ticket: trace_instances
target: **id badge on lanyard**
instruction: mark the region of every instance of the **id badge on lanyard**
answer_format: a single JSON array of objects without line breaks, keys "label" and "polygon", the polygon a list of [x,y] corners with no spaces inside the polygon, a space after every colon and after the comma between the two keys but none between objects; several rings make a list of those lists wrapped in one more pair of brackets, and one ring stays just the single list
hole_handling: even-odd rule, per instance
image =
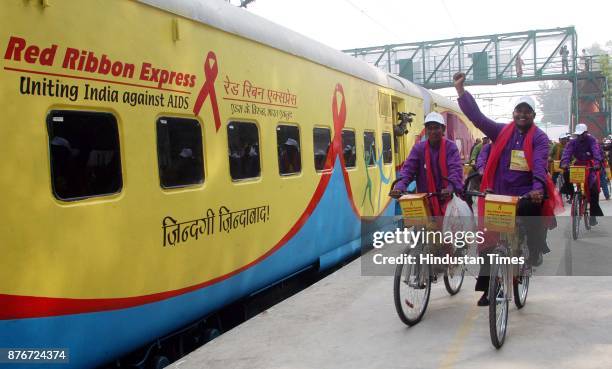
[{"label": "id badge on lanyard", "polygon": [[526,160],[524,151],[522,150],[512,150],[511,155],[510,166],[509,170],[524,171],[529,171],[529,168]]}]

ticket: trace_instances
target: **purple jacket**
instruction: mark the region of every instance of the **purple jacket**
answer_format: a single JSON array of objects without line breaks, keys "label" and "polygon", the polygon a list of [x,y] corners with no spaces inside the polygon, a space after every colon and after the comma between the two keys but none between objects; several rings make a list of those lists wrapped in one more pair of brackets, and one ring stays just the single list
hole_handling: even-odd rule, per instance
[{"label": "purple jacket", "polygon": [[[563,166],[569,166],[571,160],[574,158],[578,161],[585,161],[594,160],[596,165],[601,165],[603,158],[601,150],[594,137],[587,133],[572,140],[566,145],[562,155],[560,165]],[[589,184],[593,184],[596,179],[593,171],[589,176]]]},{"label": "purple jacket", "polygon": [[[536,127],[533,140],[533,171],[519,171],[510,169],[510,162],[512,150],[523,150],[523,145],[526,135],[515,129],[513,134],[508,143],[503,149],[496,171],[493,189],[494,193],[504,195],[521,196],[533,190],[542,190],[544,186],[542,182],[533,179],[536,177],[544,181],[546,180],[546,170],[548,162],[549,140],[546,134],[540,129]],[[460,107],[465,115],[486,135],[495,143],[498,136],[506,124],[498,123],[488,118],[480,111],[476,102],[470,93],[466,91],[458,100]]]},{"label": "purple jacket", "polygon": [[482,174],[482,170],[483,172],[488,160],[489,155],[490,153],[491,145],[490,143],[485,145],[484,145],[479,154],[476,161],[476,168],[478,172]]},{"label": "purple jacket", "polygon": [[[416,179],[417,188],[417,192],[421,193],[428,192],[426,175],[425,154],[426,141],[422,141],[414,145],[408,157],[404,162],[400,172],[401,179],[394,188],[404,192],[409,183]],[[443,137],[446,142],[446,160],[448,171],[449,189],[452,191],[460,191],[463,187],[463,173],[462,164],[458,149],[455,143]],[[431,159],[433,168],[431,168],[436,186],[436,191],[442,190],[442,183],[441,172],[439,164],[439,147],[431,149]]]}]

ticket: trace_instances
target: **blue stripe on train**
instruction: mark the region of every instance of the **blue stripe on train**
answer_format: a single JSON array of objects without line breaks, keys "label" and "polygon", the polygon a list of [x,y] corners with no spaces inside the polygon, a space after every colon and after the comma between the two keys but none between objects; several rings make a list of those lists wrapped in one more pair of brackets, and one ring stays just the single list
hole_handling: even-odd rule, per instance
[{"label": "blue stripe on train", "polygon": [[[69,348],[70,364],[52,366],[64,368],[80,368],[97,366],[118,357],[222,307],[243,296],[269,285],[298,270],[314,263],[323,255],[320,262],[330,264],[336,263],[359,251],[360,223],[351,208],[338,161],[336,161],[334,171],[325,192],[310,218],[291,240],[269,257],[247,270],[212,286],[166,300],[132,308],[106,312],[90,313],[53,317],[0,321],[0,348]],[[11,365],[11,368],[38,368],[40,365]],[[385,215],[393,215],[393,206],[385,208]],[[274,217],[274,208],[270,215]]]}]

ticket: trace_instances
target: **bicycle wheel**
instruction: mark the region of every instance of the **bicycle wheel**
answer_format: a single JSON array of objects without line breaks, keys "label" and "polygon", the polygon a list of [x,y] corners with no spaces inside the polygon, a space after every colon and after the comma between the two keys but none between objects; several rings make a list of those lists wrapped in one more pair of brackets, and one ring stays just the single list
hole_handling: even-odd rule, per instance
[{"label": "bicycle wheel", "polygon": [[558,175],[556,184],[557,190],[560,192],[558,193],[562,193],[563,187],[564,189],[565,182],[564,178],[563,173],[562,173]]},{"label": "bicycle wheel", "polygon": [[583,199],[582,203],[582,207],[583,211],[582,210],[583,215],[583,219],[586,231],[591,229],[589,213],[588,202],[586,199]]},{"label": "bicycle wheel", "polygon": [[519,310],[524,307],[526,303],[529,286],[529,275],[521,275],[516,277],[513,288],[514,300],[516,306]]},{"label": "bicycle wheel", "polygon": [[573,197],[571,207],[571,215],[572,237],[575,240],[577,240],[579,235],[580,211],[581,195],[578,191]]},{"label": "bicycle wheel", "polygon": [[[507,327],[508,313],[509,308],[508,293],[505,282],[508,277],[506,265],[492,264],[490,277],[488,294],[489,298],[489,320],[490,336],[492,344],[498,349],[503,345],[505,339]],[[501,257],[505,253],[499,253]]]},{"label": "bicycle wheel", "polygon": [[418,323],[422,318],[426,310],[428,304],[431,291],[431,266],[426,264],[421,264],[418,257],[420,252],[414,250],[422,250],[422,248],[415,248],[407,247],[402,254],[407,255],[416,255],[416,262],[413,264],[398,264],[396,268],[394,279],[394,300],[396,311],[401,321],[407,325],[412,326]]},{"label": "bicycle wheel", "polygon": [[[531,273],[531,266],[529,262],[518,266],[518,274],[515,278],[513,282],[513,295],[515,304],[518,309],[520,309],[525,306],[529,287],[529,280]],[[526,243],[523,243],[521,247],[522,254],[525,258],[526,262],[529,260],[529,252]]]},{"label": "bicycle wheel", "polygon": [[447,291],[451,296],[456,294],[461,290],[462,284],[464,280],[465,268],[461,265],[457,264],[453,264],[448,266],[444,274],[444,281],[445,287]]}]

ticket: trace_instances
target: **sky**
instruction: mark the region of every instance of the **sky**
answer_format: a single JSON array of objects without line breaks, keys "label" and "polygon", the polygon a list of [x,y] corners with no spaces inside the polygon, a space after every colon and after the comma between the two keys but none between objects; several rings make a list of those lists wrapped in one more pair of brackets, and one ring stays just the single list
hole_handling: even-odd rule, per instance
[{"label": "sky", "polygon": [[[392,0],[257,0],[248,5],[246,10],[339,50],[388,44],[427,41],[460,37],[574,26],[577,32],[579,49],[589,47],[594,43],[604,44],[612,39],[612,1],[596,0],[575,1],[559,0],[515,0],[508,2],[492,0],[430,0],[426,1]],[[469,87],[472,93],[526,91],[538,89],[538,84],[533,82],[501,86]],[[511,113],[512,98],[499,98],[483,108],[497,116]],[[447,96],[453,95],[455,89],[444,89],[437,92]],[[234,5],[240,0],[231,0]]]},{"label": "sky", "polygon": [[451,38],[562,27],[575,26],[578,35],[579,47],[589,46],[596,41],[602,44],[612,39],[612,1],[588,0],[582,2],[561,0],[514,0],[510,2],[491,0],[431,0],[418,2],[406,0],[257,0],[247,6],[249,11],[335,48],[344,49],[397,43],[414,42]]}]

